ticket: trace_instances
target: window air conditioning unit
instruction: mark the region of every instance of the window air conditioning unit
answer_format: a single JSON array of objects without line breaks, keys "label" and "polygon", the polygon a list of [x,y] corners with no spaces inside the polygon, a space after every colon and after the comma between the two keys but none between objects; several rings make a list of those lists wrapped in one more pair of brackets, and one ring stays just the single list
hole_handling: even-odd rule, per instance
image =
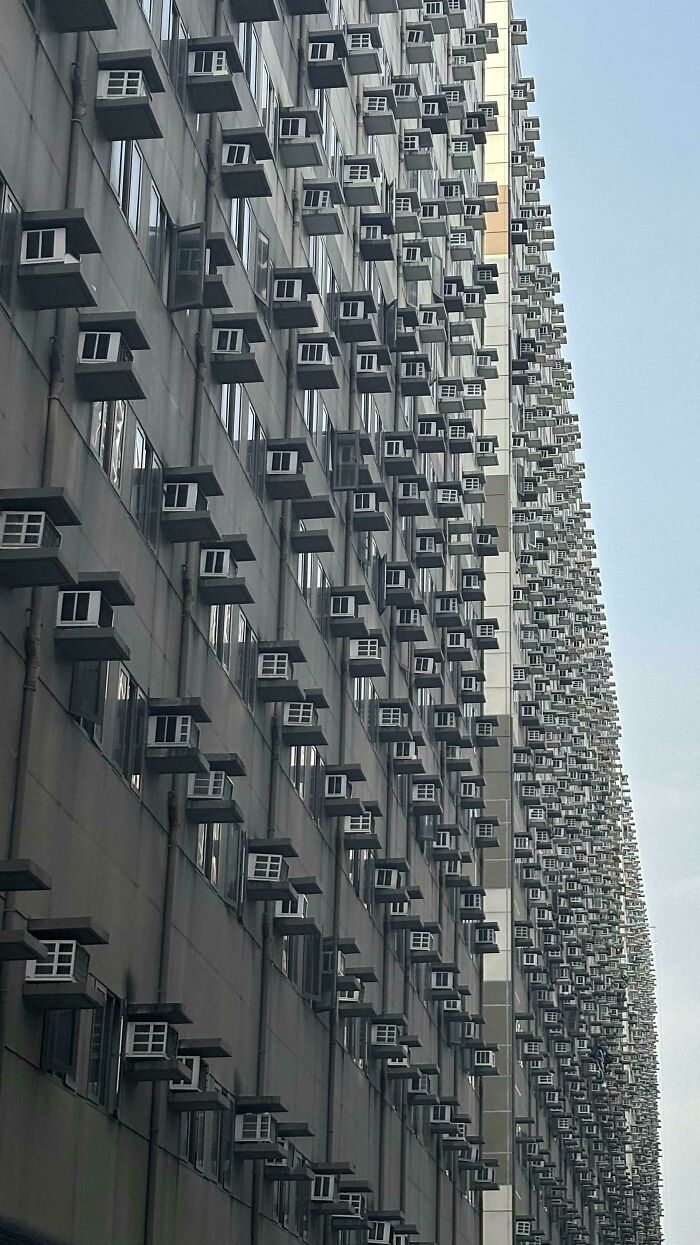
[{"label": "window air conditioning unit", "polygon": [[97,99],[122,99],[138,97],[150,97],[150,92],[143,71],[135,68],[125,69],[98,70]]},{"label": "window air conditioning unit", "polygon": [[351,786],[346,774],[340,773],[338,774],[327,774],[325,780],[325,798],[328,800],[349,798],[351,791]]},{"label": "window air conditioning unit", "polygon": [[288,652],[268,652],[258,655],[258,679],[272,679],[287,680],[292,677],[292,665]]},{"label": "window air conditioning unit", "polygon": [[311,1188],[311,1204],[317,1207],[332,1204],[338,1200],[338,1176],[334,1174],[318,1174],[314,1176]]},{"label": "window air conditioning unit", "polygon": [[295,278],[276,278],[274,284],[274,291],[273,298],[276,303],[297,302],[303,298],[303,283],[301,279]]},{"label": "window air conditioning unit", "polygon": [[288,727],[298,727],[314,725],[316,720],[316,708],[311,701],[306,702],[291,702],[284,705],[284,725]]},{"label": "window air conditioning unit", "polygon": [[394,1245],[394,1226],[390,1221],[384,1220],[370,1220],[369,1227],[369,1231],[367,1239],[368,1245]]},{"label": "window air conditioning unit", "polygon": [[25,981],[59,982],[59,981],[78,983],[86,980],[89,962],[88,952],[77,941],[61,939],[57,940],[41,939],[48,953],[46,960],[32,960],[27,962],[25,970]]},{"label": "window air conditioning unit", "polygon": [[266,1144],[273,1143],[276,1139],[276,1121],[270,1113],[244,1113],[236,1116],[235,1120],[234,1135],[235,1142],[246,1144]]},{"label": "window air conditioning unit", "polygon": [[274,853],[251,852],[248,857],[248,867],[247,874],[249,881],[258,882],[282,882],[286,880],[288,872],[288,862],[285,856]]},{"label": "window air conditioning unit", "polygon": [[188,511],[197,509],[197,505],[199,493],[199,488],[196,481],[188,482],[169,482],[164,485],[163,508],[164,512],[179,511]]},{"label": "window air conditioning unit", "polygon": [[177,1031],[169,1024],[159,1021],[130,1021],[127,1026],[125,1053],[126,1059],[172,1059],[177,1055],[178,1039]]},{"label": "window air conditioning unit", "polygon": [[114,616],[112,608],[99,590],[65,590],[58,593],[56,627],[108,627],[112,626]]},{"label": "window air conditioning unit", "polygon": [[211,770],[205,774],[191,774],[189,781],[188,798],[196,800],[216,800],[227,801],[233,799],[233,783],[230,777],[222,770]]},{"label": "window air conditioning unit", "polygon": [[194,718],[189,715],[171,714],[157,714],[149,716],[148,731],[148,747],[172,747],[197,748],[199,740],[199,730]]},{"label": "window air conditioning unit", "polygon": [[215,327],[213,338],[213,352],[217,354],[223,354],[238,355],[244,352],[245,348],[245,339],[242,329],[238,328]]},{"label": "window air conditioning unit", "polygon": [[287,899],[277,900],[275,908],[275,920],[281,920],[288,918],[306,918],[308,915],[308,896],[304,894],[295,894],[293,898]]},{"label": "window air conditioning unit", "polygon": [[188,61],[188,75],[195,76],[230,76],[231,70],[225,50],[220,49],[214,50],[197,50],[189,52]]},{"label": "window air conditioning unit", "polygon": [[174,1080],[170,1081],[169,1086],[169,1092],[195,1092],[204,1087],[202,1083],[205,1077],[206,1066],[202,1061],[200,1056],[182,1056],[182,1062],[188,1069],[190,1079],[186,1081]]},{"label": "window air conditioning unit", "polygon": [[134,360],[132,353],[124,341],[122,334],[116,331],[110,331],[84,330],[79,333],[78,352],[78,360],[80,364],[114,362],[125,362]]}]

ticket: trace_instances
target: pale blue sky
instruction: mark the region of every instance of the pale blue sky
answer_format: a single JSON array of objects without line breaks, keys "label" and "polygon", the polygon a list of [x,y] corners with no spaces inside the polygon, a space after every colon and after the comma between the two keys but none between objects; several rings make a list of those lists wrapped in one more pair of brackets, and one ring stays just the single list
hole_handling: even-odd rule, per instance
[{"label": "pale blue sky", "polygon": [[700,4],[695,0],[520,0],[515,15],[527,18],[530,44],[522,50],[523,69],[536,78],[536,112],[542,121],[541,153],[547,158],[545,201],[552,203],[557,242],[556,267],[560,270],[587,472],[586,493],[592,504],[623,726],[623,760],[631,781],[659,978],[663,1105],[665,1234],[668,1245],[699,1245],[700,1229],[697,1193],[700,1182],[700,755],[698,721],[700,702],[700,442],[697,376],[700,357],[700,213],[696,204],[700,182]]}]

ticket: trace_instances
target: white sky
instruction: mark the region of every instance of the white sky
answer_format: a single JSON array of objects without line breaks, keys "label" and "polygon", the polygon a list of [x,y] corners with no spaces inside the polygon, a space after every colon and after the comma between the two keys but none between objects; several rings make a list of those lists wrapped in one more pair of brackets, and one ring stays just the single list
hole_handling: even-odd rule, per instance
[{"label": "white sky", "polygon": [[544,200],[552,204],[557,238],[555,267],[560,270],[587,469],[586,494],[592,503],[623,725],[623,760],[630,776],[657,964],[661,1033],[665,1230],[668,1245],[699,1245],[700,1217],[696,1203],[700,1160],[700,847],[699,825],[700,785],[698,710],[700,703],[700,506],[697,372],[700,359],[700,216],[697,205],[700,174],[700,3],[689,0],[521,0],[515,14],[528,19],[529,47],[522,49],[523,71],[537,79],[536,111],[543,125],[539,150],[548,161]]}]

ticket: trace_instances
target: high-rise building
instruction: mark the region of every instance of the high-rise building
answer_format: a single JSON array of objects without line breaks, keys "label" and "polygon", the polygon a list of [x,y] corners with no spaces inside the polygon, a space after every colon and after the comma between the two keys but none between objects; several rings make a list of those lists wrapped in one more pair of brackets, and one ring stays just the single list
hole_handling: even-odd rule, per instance
[{"label": "high-rise building", "polygon": [[653,971],[631,807],[618,753],[619,724],[583,477],[566,339],[531,81],[519,66],[527,26],[500,0],[51,0],[4,0],[0,22],[0,664],[2,669],[0,864],[0,1243],[18,1245],[553,1245],[657,1245],[661,1241]]}]

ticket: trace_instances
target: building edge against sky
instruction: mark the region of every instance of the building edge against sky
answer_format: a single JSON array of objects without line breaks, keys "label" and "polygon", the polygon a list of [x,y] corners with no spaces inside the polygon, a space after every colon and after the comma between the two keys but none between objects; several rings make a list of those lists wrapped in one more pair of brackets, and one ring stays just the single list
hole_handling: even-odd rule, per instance
[{"label": "building edge against sky", "polygon": [[618,754],[619,723],[573,398],[531,79],[519,63],[527,29],[505,0],[346,0],[138,0],[9,0],[0,57],[0,339],[3,455],[0,461],[0,658],[3,673],[0,982],[0,1241],[22,1245],[188,1245],[193,1240],[338,1245],[658,1245],[661,1239],[654,972],[629,792]]}]

